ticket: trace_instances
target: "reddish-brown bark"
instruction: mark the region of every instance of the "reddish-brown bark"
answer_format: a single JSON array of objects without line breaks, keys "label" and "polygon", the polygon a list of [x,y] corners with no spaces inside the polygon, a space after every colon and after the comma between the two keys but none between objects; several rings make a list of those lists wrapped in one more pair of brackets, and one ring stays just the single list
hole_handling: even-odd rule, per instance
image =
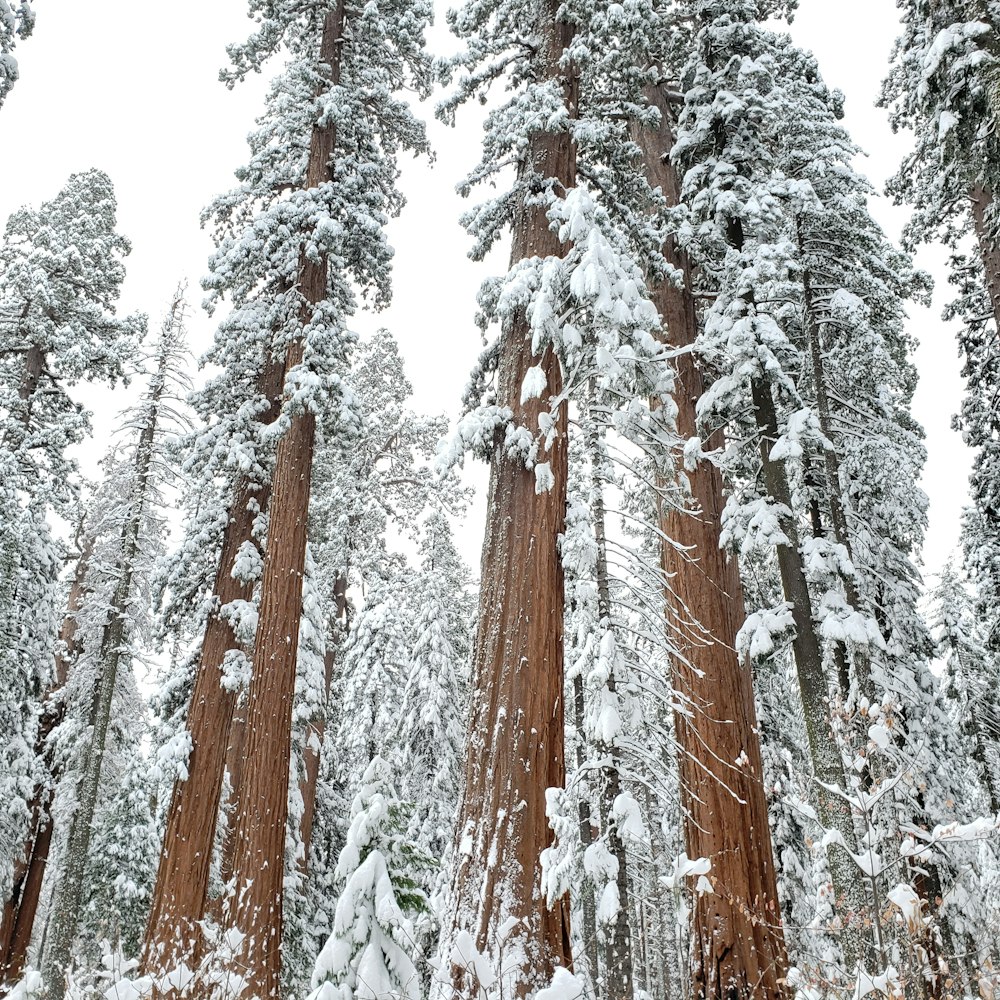
[{"label": "reddish-brown bark", "polygon": [[[187,779],[175,783],[144,944],[143,971],[158,977],[183,962],[190,968],[196,967],[202,935],[196,924],[206,913],[210,866],[220,802],[227,747],[237,695],[221,685],[221,668],[227,652],[240,648],[228,620],[214,614],[206,624],[187,721],[191,744]],[[214,586],[219,606],[252,598],[253,584],[233,577],[232,568],[243,544],[254,539],[253,529],[257,510],[267,509],[270,487],[243,477],[239,482],[224,535]],[[256,389],[273,404],[262,420],[275,419],[282,383],[282,364],[266,358]]]},{"label": "reddish-brown bark", "polygon": [[[567,481],[567,415],[562,407],[553,444],[540,460],[549,462],[555,484],[548,492],[536,492],[535,474],[504,448],[504,431],[497,431],[492,458],[470,717],[465,788],[458,827],[458,846],[452,905],[452,934],[468,933],[481,953],[514,962],[507,986],[517,999],[550,982],[555,967],[570,964],[568,908],[564,899],[550,909],[540,888],[540,856],[553,837],[545,813],[545,789],[564,785],[563,618],[563,574],[557,540],[564,529]],[[526,369],[537,364],[545,370],[549,394],[558,395],[562,380],[559,362],[550,350],[533,357],[528,319],[520,312],[502,336],[497,383],[497,404],[511,408],[516,424],[536,430],[540,413],[549,409],[547,400],[519,401]],[[575,184],[576,152],[568,134],[532,135],[526,169],[555,180],[559,193]],[[549,228],[544,208],[520,206],[514,221],[511,260],[564,255],[566,248]],[[547,40],[547,73],[557,76],[559,57],[573,35],[569,25],[556,21],[556,5],[547,8],[551,22],[539,26]],[[458,963],[452,969],[457,996],[475,998],[480,990],[473,971]],[[575,108],[575,83],[564,81],[568,105]]]},{"label": "reddish-brown bark", "polygon": [[[672,683],[691,711],[675,715],[687,856],[711,860],[714,892],[696,896],[690,925],[693,939],[692,996],[709,1000],[785,1000],[787,961],[768,818],[751,670],[735,654],[736,635],[746,617],[738,563],[720,547],[721,515],[725,501],[722,478],[715,465],[703,460],[687,475],[691,496],[691,511],[663,504],[659,526],[669,540],[662,545],[662,567],[668,581],[667,601],[672,637],[679,653],[672,658]],[[686,276],[682,289],[664,281],[653,292],[669,343],[676,348],[693,344],[698,332],[697,308],[691,287],[691,266],[686,256],[671,241],[663,248],[668,261]],[[680,200],[679,180],[668,158],[672,143],[669,108],[658,90],[654,96],[665,117],[662,129],[639,136],[650,178],[674,205]],[[695,406],[704,390],[703,375],[689,351],[677,357],[677,425],[682,440],[700,436]],[[703,442],[706,449],[722,447],[720,434]]]},{"label": "reddish-brown bark", "polygon": [[[271,504],[252,677],[247,699],[242,775],[239,784],[233,848],[233,903],[226,921],[245,935],[239,959],[240,970],[248,985],[248,994],[260,1000],[278,997],[280,988],[285,836],[287,817],[292,712],[301,614],[309,502],[316,424],[314,413],[308,410],[294,414],[278,445],[273,476]],[[307,325],[314,306],[324,301],[328,293],[328,265],[325,258],[315,259],[302,252],[299,262],[299,288],[303,301],[301,320]],[[313,127],[305,185],[313,189],[331,179],[336,133],[332,125]],[[319,61],[330,67],[330,85],[339,83],[340,49],[344,24],[343,0],[324,19]],[[300,340],[289,345],[285,361],[286,373],[302,363],[305,344]]]},{"label": "reddish-brown bark", "polygon": [[[285,837],[287,817],[292,712],[300,620],[315,419],[309,411],[294,417],[277,450],[252,678],[247,699],[243,764],[233,836],[234,912],[227,921],[246,935],[240,960],[251,996],[262,999],[279,996]],[[288,368],[302,363],[302,345],[297,343],[288,352]]]},{"label": "reddish-brown bark", "polygon": [[[50,770],[51,785],[36,785],[30,807],[30,828],[22,856],[15,862],[13,890],[5,904],[0,925],[0,993],[4,983],[11,984],[18,982],[23,970],[39,903],[53,831],[51,812],[52,785],[59,779],[60,773],[54,765]],[[59,633],[60,645],[56,653],[53,682],[47,694],[34,748],[37,760],[48,757],[48,739],[64,717],[66,703],[57,696],[67,681],[69,671],[76,654],[77,613],[81,608],[86,592],[86,578],[93,541],[84,537],[67,601],[67,613]]]}]

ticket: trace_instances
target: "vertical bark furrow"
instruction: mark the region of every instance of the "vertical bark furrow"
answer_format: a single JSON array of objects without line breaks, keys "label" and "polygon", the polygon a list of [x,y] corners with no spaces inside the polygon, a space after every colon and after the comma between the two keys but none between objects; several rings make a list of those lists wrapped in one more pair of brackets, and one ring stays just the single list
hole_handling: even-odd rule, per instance
[{"label": "vertical bark furrow", "polygon": [[[672,685],[692,706],[692,714],[675,715],[686,850],[689,857],[710,859],[715,892],[695,896],[690,925],[693,941],[692,995],[699,1000],[785,1000],[787,961],[763,779],[763,769],[751,671],[735,656],[736,636],[746,616],[738,565],[720,546],[724,491],[719,469],[704,460],[686,474],[692,499],[689,512],[663,503],[658,520],[666,541],[661,548],[662,569],[670,584],[666,594],[668,614],[679,624],[674,638],[679,647],[672,661]],[[668,262],[685,276],[683,288],[664,282],[653,293],[671,347],[690,347],[699,335],[690,261],[671,240],[663,248]],[[661,188],[671,205],[680,204],[680,181],[670,161],[672,112],[658,87],[649,96],[663,114],[663,128],[655,133],[645,130],[638,135],[650,181]],[[703,377],[690,350],[676,358],[677,429],[681,440],[700,437],[695,406],[704,391]],[[706,449],[722,447],[721,434],[705,442]]]}]

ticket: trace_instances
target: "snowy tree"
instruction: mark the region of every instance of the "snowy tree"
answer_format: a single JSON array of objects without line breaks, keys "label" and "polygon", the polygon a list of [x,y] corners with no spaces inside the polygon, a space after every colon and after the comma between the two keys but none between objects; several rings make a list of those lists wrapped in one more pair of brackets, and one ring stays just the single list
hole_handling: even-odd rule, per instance
[{"label": "snowy tree", "polygon": [[472,599],[470,574],[455,547],[449,522],[437,511],[425,520],[420,548],[421,563],[414,582],[414,592],[420,595],[420,608],[414,627],[403,696],[406,711],[398,743],[404,751],[406,782],[402,785],[406,797],[415,803],[413,839],[429,857],[446,859],[452,846],[454,818],[461,786],[468,683],[468,658],[471,651]]},{"label": "snowy tree", "polygon": [[79,735],[75,771],[69,779],[71,799],[64,852],[56,887],[42,965],[47,997],[62,998],[72,962],[72,947],[80,926],[87,865],[110,740],[117,721],[115,710],[123,684],[134,686],[131,660],[144,636],[143,609],[149,607],[148,579],[162,536],[158,510],[164,469],[158,460],[161,441],[175,414],[170,404],[188,389],[183,369],[185,303],[179,291],[164,322],[154,353],[154,365],[145,394],[124,425],[136,435],[123,455],[112,454],[88,530],[96,540],[89,567],[89,595],[79,615],[92,635],[89,643],[85,641],[72,684],[76,688],[80,712],[76,725]]},{"label": "snowy tree", "polygon": [[997,679],[994,662],[983,647],[974,615],[972,597],[954,566],[948,563],[931,594],[932,607],[929,625],[934,635],[938,655],[946,666],[945,681],[953,725],[957,726],[971,743],[970,759],[975,765],[974,785],[983,797],[986,812],[1000,815],[1000,702],[997,695]]},{"label": "snowy tree", "polygon": [[1000,42],[997,6],[990,0],[908,0],[901,2],[903,33],[896,45],[892,70],[884,85],[882,103],[890,109],[893,127],[913,131],[916,144],[890,185],[890,192],[915,209],[906,236],[912,244],[938,239],[951,251],[950,279],[958,294],[945,313],[960,320],[959,344],[965,360],[966,393],[956,425],[976,454],[971,483],[973,502],[965,527],[966,566],[980,591],[979,613],[992,623],[986,641],[995,649],[1000,631],[996,614],[1000,560],[1000,525],[996,515],[1000,476],[1000,454],[997,450],[998,407],[994,391],[999,365],[995,342],[1000,321],[1000,235],[996,199],[998,187],[998,121],[1000,117]]},{"label": "snowy tree", "polygon": [[133,753],[124,752],[118,779],[106,792],[97,817],[89,855],[86,881],[89,888],[84,906],[83,933],[95,941],[109,940],[131,959],[137,956],[143,937],[155,875],[161,835],[153,813],[147,759],[134,751],[144,729],[143,706],[138,705],[137,718],[126,720],[126,747],[131,746]]},{"label": "snowy tree", "polygon": [[[847,910],[859,916],[867,904],[850,854],[858,852],[851,806],[831,789],[849,790],[830,716],[822,647],[807,576],[801,528],[792,493],[794,462],[806,449],[826,447],[817,419],[800,396],[794,373],[801,359],[785,314],[770,305],[795,294],[789,286],[797,268],[797,251],[790,239],[789,210],[817,199],[810,183],[782,172],[779,153],[786,135],[792,76],[780,75],[782,52],[791,43],[759,26],[754,2],[708,2],[699,5],[703,26],[688,73],[692,81],[673,156],[686,168],[684,187],[697,237],[696,256],[719,293],[707,315],[700,347],[716,378],[697,406],[703,426],[721,426],[751,411],[748,445],[726,453],[724,471],[758,485],[730,497],[724,517],[724,539],[744,552],[773,550],[781,578],[784,602],[750,615],[740,634],[740,650],[755,659],[772,653],[777,635],[790,631],[817,790],[815,794],[822,825],[835,831],[829,862],[836,893],[847,901]],[[853,932],[843,936],[849,966],[853,966],[861,954]],[[808,110],[799,103],[796,110],[806,118]]]},{"label": "snowy tree", "polygon": [[414,949],[412,920],[427,907],[426,896],[412,875],[423,864],[405,835],[406,821],[392,785],[390,768],[377,756],[368,765],[351,808],[351,822],[335,874],[342,885],[335,912],[333,932],[317,958],[312,983],[311,1000],[380,1000],[387,996],[416,1000],[421,996],[419,975],[413,960]]},{"label": "snowy tree", "polygon": [[12,51],[17,41],[30,35],[35,25],[35,14],[27,0],[15,1],[14,6],[7,0],[0,0],[0,107],[19,77],[18,65]]},{"label": "snowy tree", "polygon": [[0,610],[0,662],[10,688],[0,707],[0,727],[9,737],[0,758],[0,788],[10,805],[0,823],[0,894],[10,900],[13,862],[22,848],[33,784],[34,755],[32,749],[37,694],[48,687],[52,669],[59,552],[51,536],[46,517],[51,510],[73,519],[72,506],[77,487],[74,462],[66,452],[89,433],[89,415],[68,390],[79,382],[114,381],[122,377],[126,360],[146,322],[142,316],[119,318],[113,312],[125,274],[121,259],[129,252],[129,243],[116,231],[116,205],[111,181],[97,170],[72,176],[60,194],[37,209],[22,208],[9,217],[0,251],[0,355],[7,359],[0,377],[0,469],[4,484],[0,493],[0,560],[3,564],[3,600]]},{"label": "snowy tree", "polygon": [[[231,46],[230,83],[242,79],[282,47],[291,61],[272,87],[260,129],[251,138],[251,162],[241,174],[241,186],[212,206],[218,245],[207,284],[216,299],[229,298],[238,322],[268,341],[284,364],[284,400],[271,440],[275,449],[266,546],[261,574],[261,599],[253,653],[255,663],[269,665],[253,672],[247,694],[245,760],[234,825],[234,903],[226,923],[244,929],[243,949],[251,987],[264,997],[277,992],[280,961],[266,943],[267,934],[280,935],[291,722],[312,461],[317,431],[334,433],[353,418],[343,384],[344,365],[352,337],[346,326],[361,293],[384,305],[389,292],[390,249],[384,235],[385,223],[403,204],[395,185],[398,153],[426,149],[423,128],[397,92],[406,85],[425,93],[429,64],[423,50],[423,30],[430,14],[425,4],[400,2],[352,10],[340,2],[307,9],[293,3],[266,6],[257,31],[245,44]],[[187,905],[169,921],[160,921],[154,933],[168,940],[191,937],[190,924],[199,917]],[[152,958],[159,947],[150,940],[146,951]],[[177,916],[188,924],[174,935]],[[167,898],[177,890],[164,882]],[[214,774],[204,780],[217,787]]]},{"label": "snowy tree", "polygon": [[[568,400],[582,398],[596,379],[606,422],[635,437],[660,438],[669,434],[670,408],[649,405],[668,396],[671,380],[654,332],[659,327],[633,244],[649,245],[648,225],[632,211],[623,215],[584,182],[629,144],[627,123],[640,111],[643,76],[627,60],[617,61],[617,36],[628,35],[630,45],[653,20],[642,4],[627,17],[623,8],[585,4],[539,6],[514,0],[468,5],[449,17],[466,48],[443,66],[445,80],[456,84],[440,113],[451,122],[459,106],[475,97],[485,100],[493,84],[507,85],[510,96],[487,118],[482,157],[460,189],[497,181],[502,191],[466,214],[463,221],[474,240],[472,256],[482,258],[510,224],[513,236],[509,274],[484,283],[480,295],[482,326],[497,323],[500,335],[487,346],[467,394],[468,413],[460,426],[453,458],[468,449],[492,464],[479,619],[481,626],[474,654],[468,768],[461,813],[450,929],[445,939],[470,946],[453,951],[446,942],[442,958],[452,962],[455,989],[472,996],[487,966],[501,973],[502,988],[519,996],[549,983],[555,966],[568,963],[565,901],[548,908],[539,885],[539,858],[551,839],[546,816],[546,789],[563,785],[563,575],[558,546],[566,509]],[[527,662],[536,681],[529,697],[517,677]],[[493,856],[521,873],[500,883]]]}]

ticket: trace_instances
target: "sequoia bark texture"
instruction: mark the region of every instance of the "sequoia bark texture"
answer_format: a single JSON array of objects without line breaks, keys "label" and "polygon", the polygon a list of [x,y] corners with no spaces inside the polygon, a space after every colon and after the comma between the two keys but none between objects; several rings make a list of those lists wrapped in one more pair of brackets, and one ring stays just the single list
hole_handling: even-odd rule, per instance
[{"label": "sequoia bark texture", "polygon": [[[567,414],[560,408],[553,443],[541,459],[549,463],[555,483],[548,491],[536,492],[535,476],[521,458],[507,454],[503,428],[496,432],[492,456],[486,532],[482,559],[478,633],[475,646],[465,788],[460,813],[452,905],[452,934],[469,933],[478,950],[499,965],[502,958],[511,969],[503,992],[517,999],[549,984],[555,968],[570,963],[568,902],[564,899],[549,908],[540,884],[540,856],[553,839],[546,815],[546,788],[564,786],[563,612],[564,582],[558,540],[564,529],[567,485]],[[543,367],[551,396],[559,394],[563,379],[558,358],[548,348],[542,356],[532,356],[530,326],[522,309],[502,335],[497,382],[497,405],[511,408],[516,424],[536,430],[540,414],[548,411],[548,400],[521,401],[521,385],[529,366]],[[555,181],[557,195],[574,186],[577,155],[568,133],[532,134],[522,171]],[[549,226],[545,207],[519,205],[514,218],[511,260],[565,255],[566,248]],[[550,3],[539,32],[545,39],[546,76],[559,78],[559,60],[572,35],[571,25],[556,20],[557,4]],[[453,981],[457,997],[476,998],[480,991],[475,972],[465,963],[453,965]],[[570,112],[576,105],[575,83],[562,81]]]},{"label": "sequoia bark texture", "polygon": [[[725,501],[721,473],[711,462],[703,461],[687,474],[691,497],[691,510],[661,505],[662,566],[667,584],[667,610],[677,654],[672,659],[672,684],[686,700],[691,714],[675,714],[686,851],[689,857],[710,859],[714,893],[696,894],[691,916],[692,952],[692,995],[700,1000],[785,1000],[787,960],[768,817],[752,674],[735,653],[736,637],[746,617],[738,564],[720,547],[721,517]],[[664,282],[654,289],[654,298],[671,347],[690,347],[699,332],[689,259],[671,240],[663,247],[666,259],[684,275],[683,288]],[[644,154],[648,176],[674,205],[679,203],[681,183],[669,159],[673,138],[668,123],[672,115],[660,88],[650,95],[662,112],[664,124],[658,132],[644,131],[637,137]],[[703,375],[690,351],[677,357],[677,429],[682,440],[700,436],[695,407],[704,390]],[[722,448],[721,432],[706,440],[705,448]]]},{"label": "sequoia bark texture", "polygon": [[[234,833],[233,866],[234,894],[227,922],[245,935],[241,955],[248,996],[264,1000],[279,997],[283,916],[284,856],[288,803],[292,711],[301,616],[309,502],[316,424],[315,414],[306,410],[293,414],[288,429],[277,445],[252,676],[246,704],[244,759]],[[308,325],[313,307],[325,299],[328,292],[328,264],[325,258],[313,259],[302,250],[298,266],[302,325]],[[336,134],[332,125],[313,127],[305,185],[308,190],[330,181]],[[330,67],[330,85],[339,84],[339,60],[344,24],[344,5],[342,0],[325,17],[320,45],[320,62]],[[287,348],[285,375],[304,361],[304,342],[298,339]]]},{"label": "sequoia bark texture", "polygon": [[[205,915],[208,904],[209,873],[221,796],[227,748],[238,693],[222,685],[222,665],[227,652],[240,648],[229,621],[217,613],[208,617],[186,723],[191,743],[187,778],[175,782],[145,938],[143,960],[144,972],[159,978],[182,963],[193,969],[197,967],[202,934],[197,924]],[[237,600],[251,601],[254,583],[234,578],[231,572],[243,544],[254,540],[253,530],[258,510],[267,510],[271,484],[258,484],[248,477],[240,478],[223,538],[214,591],[220,609]],[[267,417],[275,418],[282,386],[282,363],[265,358],[257,386],[259,394],[272,402]]]},{"label": "sequoia bark texture", "polygon": [[77,613],[82,606],[86,591],[86,576],[93,545],[90,539],[84,537],[67,601],[67,613],[59,633],[60,646],[55,658],[55,669],[53,683],[47,695],[35,742],[35,758],[48,766],[50,782],[36,784],[30,808],[30,830],[22,855],[15,864],[12,896],[6,901],[0,923],[0,993],[6,992],[3,984],[13,985],[21,978],[40,899],[53,831],[51,810],[52,792],[61,774],[61,767],[49,757],[48,739],[64,718],[65,704],[59,693],[65,684],[76,652]]}]

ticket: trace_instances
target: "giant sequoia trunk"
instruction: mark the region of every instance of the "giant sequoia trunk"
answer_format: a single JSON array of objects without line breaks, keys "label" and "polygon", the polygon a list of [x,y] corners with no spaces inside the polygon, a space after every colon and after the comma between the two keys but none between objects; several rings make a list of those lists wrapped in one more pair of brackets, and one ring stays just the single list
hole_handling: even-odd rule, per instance
[{"label": "giant sequoia trunk", "polygon": [[[146,932],[143,957],[144,971],[158,978],[181,964],[196,968],[202,934],[197,924],[205,915],[208,903],[209,873],[221,796],[227,747],[238,693],[222,685],[222,665],[227,653],[239,648],[229,620],[216,613],[206,623],[187,720],[187,729],[191,742],[186,779],[176,781],[167,818],[167,824]],[[240,479],[225,530],[213,589],[220,609],[237,600],[251,600],[254,583],[235,578],[231,572],[243,544],[254,541],[253,529],[257,510],[267,510],[270,487],[245,477]],[[282,384],[282,364],[265,357],[257,385],[258,392],[272,403],[266,418],[275,418]]]},{"label": "giant sequoia trunk", "polygon": [[[692,996],[701,1000],[785,1000],[787,962],[767,809],[751,670],[735,654],[736,635],[746,618],[738,564],[720,548],[721,516],[725,501],[721,475],[715,465],[703,460],[688,475],[692,508],[685,512],[665,503],[660,510],[660,527],[666,539],[662,546],[662,567],[668,582],[667,602],[678,654],[672,660],[672,683],[692,710],[675,716],[687,856],[710,859],[715,892],[695,896],[690,925],[693,942]],[[653,292],[671,347],[690,347],[698,335],[698,321],[688,258],[670,241],[664,248],[665,257],[686,276],[683,288],[664,282]],[[645,156],[647,174],[674,205],[680,201],[679,178],[668,160],[672,141],[669,109],[659,89],[652,96],[665,116],[662,130],[637,135]],[[677,425],[682,440],[699,436],[695,407],[704,390],[703,377],[690,351],[677,357]],[[721,433],[705,442],[706,448],[720,448]]]},{"label": "giant sequoia trunk", "polygon": [[65,702],[59,695],[66,681],[76,654],[77,613],[82,606],[86,591],[86,579],[93,540],[84,536],[67,602],[67,612],[60,631],[52,686],[47,693],[34,748],[36,760],[47,762],[49,781],[35,786],[30,807],[30,828],[22,855],[15,863],[12,895],[5,903],[0,926],[0,992],[5,984],[15,984],[22,975],[39,902],[53,833],[51,809],[53,789],[62,775],[58,763],[49,759],[48,740],[65,715]]},{"label": "giant sequoia trunk", "polygon": [[[563,576],[558,538],[564,529],[567,482],[567,418],[564,406],[558,415],[555,438],[544,458],[550,465],[555,485],[537,493],[534,473],[504,447],[504,430],[497,431],[492,456],[486,532],[482,559],[478,633],[475,645],[465,787],[459,818],[452,905],[452,937],[467,932],[478,950],[498,965],[505,959],[509,974],[503,994],[519,1000],[550,981],[555,968],[570,962],[568,905],[564,899],[549,909],[540,885],[540,855],[553,838],[546,815],[546,788],[564,785]],[[540,358],[532,355],[529,323],[522,309],[501,337],[496,403],[512,410],[516,423],[536,431],[540,414],[549,409],[547,400],[521,401],[521,386],[528,368],[536,364],[544,369],[550,394],[556,396],[563,385],[559,361],[549,348]],[[522,170],[555,180],[559,192],[575,184],[576,152],[568,133],[531,135]],[[520,205],[515,211],[511,263],[535,256],[562,256],[567,249],[549,227],[545,207]],[[556,3],[544,5],[548,22],[535,26],[544,39],[545,74],[558,78],[560,58],[572,35],[571,26],[556,20]],[[474,1000],[480,993],[475,970],[459,961],[452,967],[456,995]],[[575,84],[571,80],[563,86],[571,110],[576,106]]]},{"label": "giant sequoia trunk", "polygon": [[[309,502],[316,423],[314,412],[307,410],[292,414],[288,429],[277,446],[252,676],[246,704],[244,758],[234,832],[233,863],[234,890],[225,921],[245,935],[240,962],[250,995],[261,1000],[278,997],[280,986],[285,836],[287,823],[292,714],[301,616]],[[326,258],[314,259],[303,250],[298,267],[302,325],[307,326],[314,307],[325,300],[328,290],[328,266]],[[332,124],[313,127],[305,184],[308,190],[330,181],[336,134]],[[330,69],[329,85],[338,85],[345,18],[343,0],[325,16],[320,44],[320,61]],[[298,339],[287,348],[285,374],[303,362],[304,342]]]}]

